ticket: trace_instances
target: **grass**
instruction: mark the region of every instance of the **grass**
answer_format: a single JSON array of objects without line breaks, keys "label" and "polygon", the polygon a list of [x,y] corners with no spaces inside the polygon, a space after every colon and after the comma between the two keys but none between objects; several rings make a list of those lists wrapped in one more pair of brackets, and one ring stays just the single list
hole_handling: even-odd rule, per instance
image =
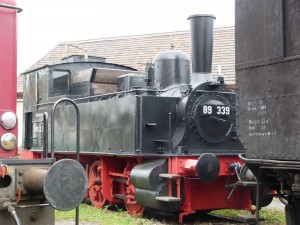
[{"label": "grass", "polygon": [[[131,217],[128,213],[122,210],[117,210],[117,212],[112,211],[107,209],[109,207],[105,207],[98,209],[94,207],[88,205],[82,204],[79,210],[80,214],[80,221],[91,222],[98,222],[98,224],[101,220],[101,225],[114,225],[112,224],[121,225],[151,225],[154,223],[151,220],[142,218],[135,218]],[[70,220],[74,220],[75,218],[75,210],[70,210],[72,211],[55,211],[55,218],[57,221]]]},{"label": "grass", "polygon": [[[149,219],[142,218],[142,217],[138,218],[134,218],[130,216],[127,212],[120,209],[116,211],[112,211],[107,208],[109,207],[104,207],[100,209],[88,205],[82,204],[80,207],[80,221],[91,222],[97,222],[102,224],[100,225],[144,225],[163,224],[159,222]],[[285,221],[285,215],[283,211],[279,211],[274,209],[264,209],[260,211],[260,216],[266,220],[259,224],[266,225],[282,225],[286,224]],[[233,218],[240,214],[249,214],[249,211],[235,210],[230,210],[227,209],[223,210],[219,210],[211,212],[211,214]],[[57,221],[75,220],[75,209],[70,211],[55,211],[55,217]]]},{"label": "grass", "polygon": [[[268,225],[270,224],[275,225],[285,225],[286,223],[285,215],[284,211],[280,211],[275,209],[264,209],[260,210],[260,217],[264,218],[264,221],[259,224]],[[225,210],[221,210],[213,211],[212,214],[221,216],[225,216],[231,218],[233,218],[240,214],[249,214],[249,211],[236,210],[232,210],[226,209]]]}]

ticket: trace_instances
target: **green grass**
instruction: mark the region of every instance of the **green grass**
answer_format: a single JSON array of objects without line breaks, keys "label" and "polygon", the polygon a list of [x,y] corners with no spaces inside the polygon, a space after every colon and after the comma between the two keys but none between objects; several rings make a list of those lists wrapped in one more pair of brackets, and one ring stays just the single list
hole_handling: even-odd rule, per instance
[{"label": "green grass", "polygon": [[[104,207],[100,209],[87,205],[83,204],[80,207],[80,221],[91,222],[97,222],[102,224],[100,225],[144,225],[163,224],[156,221],[148,219],[141,218],[134,218],[130,216],[127,212],[120,209],[116,211],[112,211],[107,208],[109,207]],[[266,220],[259,224],[266,225],[285,225],[285,215],[283,211],[279,211],[274,209],[264,209],[260,211],[260,216]],[[234,210],[230,210],[227,209],[223,210],[219,210],[211,212],[211,214],[233,218],[240,214],[250,214],[250,211]],[[57,221],[70,220],[75,220],[75,209],[70,211],[55,211],[55,217]]]},{"label": "green grass", "polygon": [[[281,211],[273,209],[264,209],[260,210],[260,217],[264,218],[266,220],[260,223],[261,224],[266,225],[268,224],[284,225],[286,224],[285,215],[284,211]],[[211,214],[222,216],[227,216],[225,217],[233,218],[240,214],[250,214],[249,211],[237,210],[232,210],[224,209],[226,210],[221,210],[213,211]]]},{"label": "green grass", "polygon": [[[116,212],[111,211],[106,207],[99,209],[96,208],[88,205],[82,204],[79,211],[80,213],[80,221],[92,222],[96,222],[100,223],[101,221],[101,225],[110,225],[114,224],[119,225],[151,225],[154,223],[151,220],[142,218],[135,218],[131,217],[128,213],[123,211],[124,210],[119,210]],[[72,211],[55,211],[55,218],[57,221],[70,220],[74,220],[75,218],[75,210],[70,210]]]}]

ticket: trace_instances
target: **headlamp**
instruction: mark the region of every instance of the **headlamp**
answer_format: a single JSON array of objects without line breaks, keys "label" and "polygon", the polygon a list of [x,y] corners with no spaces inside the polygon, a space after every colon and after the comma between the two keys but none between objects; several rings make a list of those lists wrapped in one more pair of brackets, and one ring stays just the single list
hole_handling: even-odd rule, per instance
[{"label": "headlamp", "polygon": [[17,140],[14,134],[10,133],[6,133],[2,135],[0,140],[0,144],[1,146],[4,150],[9,151],[13,150],[17,145]]},{"label": "headlamp", "polygon": [[15,113],[11,112],[5,112],[1,117],[1,126],[5,129],[9,130],[15,128],[17,123],[17,117]]}]

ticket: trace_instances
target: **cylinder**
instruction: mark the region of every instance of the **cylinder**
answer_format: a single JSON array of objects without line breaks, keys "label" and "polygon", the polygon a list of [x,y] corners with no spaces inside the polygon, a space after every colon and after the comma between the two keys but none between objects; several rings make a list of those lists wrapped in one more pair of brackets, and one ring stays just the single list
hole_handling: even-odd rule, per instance
[{"label": "cylinder", "polygon": [[157,188],[160,182],[159,175],[161,173],[166,173],[167,169],[166,159],[158,159],[154,160],[151,160],[147,161],[142,164],[137,165],[131,170],[130,177],[131,181],[135,188],[145,189],[153,191]]},{"label": "cylinder", "polygon": [[157,192],[155,191],[147,190],[143,189],[135,188],[135,198],[137,199],[138,203],[146,207],[154,209],[160,210],[160,208],[157,201],[156,200]]},{"label": "cylinder", "polygon": [[179,210],[182,202],[180,201],[167,201],[159,200],[155,197],[167,197],[168,195],[168,186],[167,182],[161,182],[155,191],[152,191],[143,189],[135,188],[135,197],[139,204],[148,208],[159,210],[161,211],[174,212]]},{"label": "cylinder", "polygon": [[212,58],[213,42],[213,38],[214,24],[215,16],[211,15],[201,14],[196,14],[188,17],[188,20],[190,20],[191,38],[191,42],[192,64],[192,73],[211,73]]},{"label": "cylinder", "polygon": [[42,194],[43,192],[44,179],[45,179],[47,172],[48,171],[44,169],[36,168],[33,167],[28,169],[24,172],[24,175],[23,184],[26,190],[32,193],[38,194]]}]

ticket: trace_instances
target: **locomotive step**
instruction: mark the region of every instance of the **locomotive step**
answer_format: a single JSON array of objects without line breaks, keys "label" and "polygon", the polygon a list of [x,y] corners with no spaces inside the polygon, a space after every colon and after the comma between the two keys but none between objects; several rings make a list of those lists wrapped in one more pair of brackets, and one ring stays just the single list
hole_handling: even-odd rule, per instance
[{"label": "locomotive step", "polygon": [[159,201],[170,202],[177,202],[181,201],[181,198],[175,197],[164,196],[161,196],[154,198]]},{"label": "locomotive step", "polygon": [[159,177],[161,178],[165,178],[172,179],[179,178],[182,176],[175,174],[159,174]]}]

